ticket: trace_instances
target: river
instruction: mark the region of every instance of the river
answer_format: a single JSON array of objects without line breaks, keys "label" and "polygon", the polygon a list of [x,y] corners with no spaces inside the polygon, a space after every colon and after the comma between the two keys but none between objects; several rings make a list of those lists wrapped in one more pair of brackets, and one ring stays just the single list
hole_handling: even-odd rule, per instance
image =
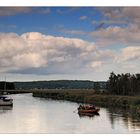
[{"label": "river", "polygon": [[140,120],[136,119],[135,120],[132,116],[124,115],[121,111],[117,111],[106,108],[100,108],[100,115],[96,115],[91,117],[85,116],[79,116],[77,113],[77,108],[79,104],[71,102],[65,101],[58,101],[54,100],[35,97],[32,97],[32,94],[16,94],[14,95],[8,95],[13,98],[14,102],[14,103],[13,107],[0,107],[0,133],[25,133],[23,134],[30,133],[35,133],[58,134],[109,134],[107,133],[112,134],[118,133],[116,134],[125,133],[140,133]]}]

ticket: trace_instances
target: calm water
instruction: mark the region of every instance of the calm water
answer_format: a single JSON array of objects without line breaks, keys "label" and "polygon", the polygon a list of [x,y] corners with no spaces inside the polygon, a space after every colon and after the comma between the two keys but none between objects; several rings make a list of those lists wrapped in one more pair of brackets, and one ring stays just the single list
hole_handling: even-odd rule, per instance
[{"label": "calm water", "polygon": [[[62,133],[66,133],[70,134],[77,133],[83,134],[90,133],[94,134],[101,133],[140,133],[140,121],[137,120],[132,117],[129,117],[123,114],[119,111],[114,110],[109,110],[105,108],[101,108],[99,116],[87,117],[89,116],[82,116],[80,117],[77,113],[77,111],[75,111],[79,105],[77,103],[73,103],[65,101],[59,101],[49,100],[41,98],[38,98],[32,97],[32,94],[18,94],[16,95],[11,95],[14,100],[14,105],[12,108],[6,107],[0,107],[0,133],[51,133],[55,134]],[[120,112],[119,114],[116,113]]]}]

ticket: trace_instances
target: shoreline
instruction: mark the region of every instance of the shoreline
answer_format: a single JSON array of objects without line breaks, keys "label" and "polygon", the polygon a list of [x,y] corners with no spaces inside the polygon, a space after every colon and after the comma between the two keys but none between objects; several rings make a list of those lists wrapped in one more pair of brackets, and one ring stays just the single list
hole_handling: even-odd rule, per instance
[{"label": "shoreline", "polygon": [[43,90],[33,91],[33,97],[52,98],[50,99],[61,100],[65,100],[79,103],[92,104],[104,107],[115,107],[126,108],[134,112],[138,115],[140,115],[140,96],[129,96],[113,95],[105,93],[98,92],[94,92],[96,91],[92,89],[80,89],[82,90],[76,89],[46,89],[48,90]]}]

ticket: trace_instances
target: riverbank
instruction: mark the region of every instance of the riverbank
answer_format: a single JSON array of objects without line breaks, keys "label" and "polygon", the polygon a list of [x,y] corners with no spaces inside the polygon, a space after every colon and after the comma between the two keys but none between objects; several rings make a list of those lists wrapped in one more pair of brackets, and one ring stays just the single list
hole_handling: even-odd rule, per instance
[{"label": "riverbank", "polygon": [[102,93],[96,92],[92,89],[88,90],[84,89],[85,90],[73,89],[69,90],[61,89],[50,89],[46,90],[40,90],[33,92],[33,96],[35,97],[39,97],[48,98],[59,100],[66,100],[75,102],[80,103],[85,103],[97,105],[107,107],[116,107],[129,108],[129,109],[134,111],[140,114],[140,96],[129,96],[111,95],[106,93]]}]

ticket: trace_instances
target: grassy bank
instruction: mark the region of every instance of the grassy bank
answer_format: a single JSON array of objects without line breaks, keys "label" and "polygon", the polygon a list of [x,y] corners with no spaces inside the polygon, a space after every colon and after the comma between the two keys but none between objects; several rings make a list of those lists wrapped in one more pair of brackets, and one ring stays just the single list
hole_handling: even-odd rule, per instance
[{"label": "grassy bank", "polygon": [[36,97],[41,97],[54,99],[61,100],[66,100],[81,103],[85,103],[94,104],[96,105],[110,107],[110,106],[127,108],[132,109],[139,113],[140,113],[140,96],[123,96],[113,95],[102,93],[95,93],[95,91],[91,89],[92,90],[75,90],[77,89],[69,90],[58,90],[50,89],[48,90],[41,90],[33,92],[33,96]]}]

